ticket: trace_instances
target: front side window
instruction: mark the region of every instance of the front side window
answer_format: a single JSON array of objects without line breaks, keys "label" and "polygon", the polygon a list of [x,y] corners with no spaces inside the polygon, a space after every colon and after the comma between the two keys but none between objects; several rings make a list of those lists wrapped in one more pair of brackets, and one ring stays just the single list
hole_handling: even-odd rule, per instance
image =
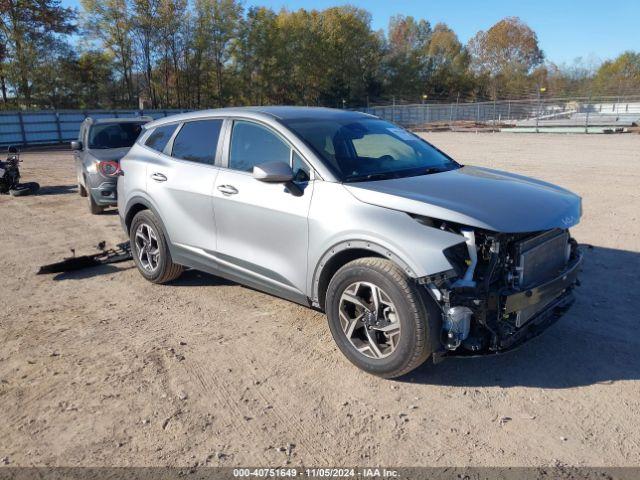
[{"label": "front side window", "polygon": [[172,156],[176,158],[200,163],[213,165],[215,162],[215,158],[219,136],[222,124],[222,119],[205,120],[193,121],[185,123],[177,135],[174,141],[172,151]]},{"label": "front side window", "polygon": [[89,149],[103,149],[131,147],[135,142],[142,130],[142,123],[128,122],[114,123],[97,124],[92,126],[89,133]]},{"label": "front side window", "polygon": [[289,164],[290,154],[291,148],[274,133],[270,130],[255,123],[243,121],[234,121],[231,139],[231,147],[229,157],[229,168],[237,170],[251,172],[253,167],[262,163],[277,161],[281,161]]},{"label": "front side window", "polygon": [[161,152],[163,151],[174,132],[177,127],[177,123],[172,125],[161,126],[153,130],[145,142],[145,145],[154,150]]},{"label": "front side window", "polygon": [[396,178],[429,174],[459,168],[458,164],[417,136],[397,126],[379,119],[359,118],[320,120],[308,118],[285,121],[286,125],[319,155],[326,165],[334,171],[343,182],[350,182]]}]

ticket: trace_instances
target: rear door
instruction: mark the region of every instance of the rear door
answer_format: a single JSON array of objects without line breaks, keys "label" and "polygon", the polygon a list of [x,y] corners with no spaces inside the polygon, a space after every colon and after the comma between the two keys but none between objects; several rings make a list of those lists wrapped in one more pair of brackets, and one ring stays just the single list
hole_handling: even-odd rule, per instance
[{"label": "rear door", "polygon": [[188,256],[206,258],[208,253],[216,250],[216,229],[213,208],[213,191],[219,168],[214,164],[218,153],[218,141],[223,123],[223,119],[203,119],[186,122],[181,125],[165,148],[163,154],[155,155],[154,161],[147,166],[147,191],[156,204],[161,216],[171,243]]},{"label": "rear door", "polygon": [[[284,138],[267,126],[249,120],[234,120],[230,126],[229,148],[223,161],[227,168],[221,168],[213,195],[217,230],[217,254],[221,267],[227,268],[244,279],[268,290],[278,289],[277,294],[298,300],[304,296],[306,285],[308,238],[308,214],[313,190],[312,171],[304,160]],[[269,161],[283,161],[295,166],[296,184],[302,189],[302,195],[296,197],[282,184],[264,183],[252,177],[253,166]]]}]

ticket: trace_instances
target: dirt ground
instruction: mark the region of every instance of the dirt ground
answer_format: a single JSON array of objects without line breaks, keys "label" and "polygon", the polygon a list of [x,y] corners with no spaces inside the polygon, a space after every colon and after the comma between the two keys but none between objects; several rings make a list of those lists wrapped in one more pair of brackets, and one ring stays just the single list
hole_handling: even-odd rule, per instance
[{"label": "dirt ground", "polygon": [[579,241],[594,246],[586,251],[586,263],[575,307],[554,327],[516,352],[500,357],[427,364],[399,381],[382,380],[359,371],[345,360],[332,342],[324,315],[208,275],[190,271],[170,286],[155,286],[143,280],[131,262],[55,276],[34,276],[39,265],[62,259],[74,247],[78,254],[90,253],[101,239],[112,245],[125,239],[115,212],[91,217],[86,200],[77,195],[70,152],[25,153],[22,169],[24,181],[37,180],[44,186],[39,196],[22,198],[0,197],[0,263],[3,272],[0,290],[0,459],[10,466],[184,466],[199,465],[412,466],[635,466],[640,465],[640,213],[640,136],[566,136],[499,134],[439,133],[425,136],[463,163],[487,166],[538,177],[574,190],[584,198],[584,218],[574,232]]}]

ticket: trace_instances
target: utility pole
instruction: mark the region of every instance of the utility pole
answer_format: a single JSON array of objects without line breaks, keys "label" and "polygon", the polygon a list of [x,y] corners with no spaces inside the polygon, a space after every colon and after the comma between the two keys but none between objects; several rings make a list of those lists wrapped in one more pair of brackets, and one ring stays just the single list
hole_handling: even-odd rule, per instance
[{"label": "utility pole", "polygon": [[422,119],[423,125],[426,125],[426,112],[425,103],[428,97],[428,95],[427,94],[423,94],[422,97]]},{"label": "utility pole", "polygon": [[585,128],[585,134],[588,134],[589,119],[590,107],[591,109],[592,94],[590,93],[589,95],[588,102],[586,106]]},{"label": "utility pole", "polygon": [[536,133],[539,133],[539,118],[541,114],[541,94],[545,92],[547,88],[543,87],[539,87],[537,90],[537,103],[536,124]]},{"label": "utility pole", "polygon": [[392,117],[391,122],[394,122],[395,120],[395,110],[396,102],[395,95],[393,95],[392,98]]}]

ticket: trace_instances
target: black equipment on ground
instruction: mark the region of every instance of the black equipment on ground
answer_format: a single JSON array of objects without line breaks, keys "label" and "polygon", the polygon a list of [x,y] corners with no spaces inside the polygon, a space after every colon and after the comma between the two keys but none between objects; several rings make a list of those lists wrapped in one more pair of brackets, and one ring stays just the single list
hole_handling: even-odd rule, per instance
[{"label": "black equipment on ground", "polygon": [[15,146],[9,146],[7,153],[7,159],[4,161],[0,161],[0,193],[4,194],[8,193],[13,196],[22,196],[36,193],[39,189],[39,184],[35,182],[19,183],[20,178],[19,163],[21,162],[18,150]]}]

